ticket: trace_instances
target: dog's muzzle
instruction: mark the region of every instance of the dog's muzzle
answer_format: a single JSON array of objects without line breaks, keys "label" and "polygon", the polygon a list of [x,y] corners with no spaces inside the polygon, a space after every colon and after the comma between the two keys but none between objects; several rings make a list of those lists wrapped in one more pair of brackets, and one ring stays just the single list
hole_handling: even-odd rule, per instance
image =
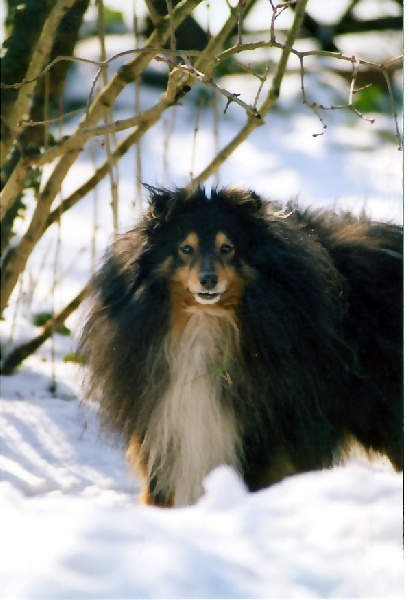
[{"label": "dog's muzzle", "polygon": [[213,304],[218,302],[226,289],[226,285],[222,284],[218,281],[218,277],[216,273],[212,271],[201,273],[199,280],[200,286],[200,290],[190,290],[193,294],[197,302],[201,304]]}]

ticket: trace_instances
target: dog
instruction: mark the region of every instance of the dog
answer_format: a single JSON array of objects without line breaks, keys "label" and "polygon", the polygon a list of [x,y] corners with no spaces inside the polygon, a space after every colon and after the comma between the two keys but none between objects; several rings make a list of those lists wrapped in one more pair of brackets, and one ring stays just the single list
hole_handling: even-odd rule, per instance
[{"label": "dog", "polygon": [[402,228],[393,224],[372,222],[367,216],[305,209],[268,201],[251,191],[223,189],[170,190],[151,188],[148,209],[137,226],[115,239],[93,281],[90,309],[81,337],[80,350],[87,366],[86,393],[99,401],[102,424],[121,436],[129,465],[143,480],[142,501],[164,507],[191,505],[203,494],[202,480],[216,465],[229,464],[239,473],[250,491],[260,490],[292,474],[331,467],[341,462],[352,440],[368,452],[386,455],[396,470],[403,470],[403,311]]}]

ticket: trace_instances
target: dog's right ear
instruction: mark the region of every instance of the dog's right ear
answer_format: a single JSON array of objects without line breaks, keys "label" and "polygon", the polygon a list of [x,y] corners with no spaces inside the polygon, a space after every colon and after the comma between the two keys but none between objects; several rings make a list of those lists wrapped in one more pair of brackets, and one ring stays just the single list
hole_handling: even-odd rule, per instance
[{"label": "dog's right ear", "polygon": [[169,190],[165,188],[157,188],[144,183],[144,186],[149,192],[148,202],[149,206],[149,217],[155,220],[167,221],[171,216],[175,212],[182,207],[195,196],[185,188],[177,188],[173,190]]},{"label": "dog's right ear", "polygon": [[166,221],[170,218],[171,214],[182,204],[186,201],[186,193],[184,189],[169,190],[165,188],[157,188],[144,183],[144,187],[149,191],[148,203],[149,207],[148,212],[148,216],[153,222]]},{"label": "dog's right ear", "polygon": [[167,215],[169,211],[172,204],[173,192],[164,188],[157,188],[144,183],[144,187],[149,191],[148,201],[150,217],[156,219],[160,219]]}]

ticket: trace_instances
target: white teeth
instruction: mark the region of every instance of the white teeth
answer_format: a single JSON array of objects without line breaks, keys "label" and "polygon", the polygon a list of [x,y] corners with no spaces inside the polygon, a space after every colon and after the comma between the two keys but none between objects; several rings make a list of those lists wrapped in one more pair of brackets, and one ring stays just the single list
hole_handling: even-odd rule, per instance
[{"label": "white teeth", "polygon": [[203,304],[213,304],[219,301],[221,294],[206,294],[202,293],[201,295],[199,294],[195,294],[195,298],[198,303]]}]

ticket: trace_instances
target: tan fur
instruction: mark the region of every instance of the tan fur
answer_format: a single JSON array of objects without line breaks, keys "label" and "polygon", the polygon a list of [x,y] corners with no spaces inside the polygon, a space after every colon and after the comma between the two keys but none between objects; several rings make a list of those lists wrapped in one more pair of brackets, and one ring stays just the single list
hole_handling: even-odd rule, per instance
[{"label": "tan fur", "polygon": [[[147,481],[148,473],[141,461],[141,445],[137,436],[133,435],[127,447],[125,456],[131,471],[138,474],[142,481]],[[139,501],[146,505],[159,505],[162,507],[172,507],[174,504],[174,499],[173,495],[163,495],[161,502],[154,500],[147,486],[142,489],[142,490],[139,496]]]}]

